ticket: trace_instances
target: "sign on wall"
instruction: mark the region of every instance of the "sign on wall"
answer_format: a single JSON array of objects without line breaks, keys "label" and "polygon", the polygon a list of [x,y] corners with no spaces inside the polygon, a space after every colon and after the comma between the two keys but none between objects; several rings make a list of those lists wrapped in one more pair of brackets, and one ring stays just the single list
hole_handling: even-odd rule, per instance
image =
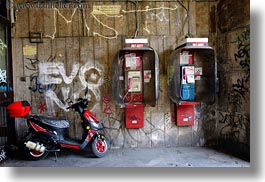
[{"label": "sign on wall", "polygon": [[120,14],[121,6],[122,5],[94,5],[93,8],[93,14],[100,15],[105,14],[112,15],[116,15]]},{"label": "sign on wall", "polygon": [[37,46],[33,46],[25,45],[27,46],[23,46],[23,55],[26,56],[36,55],[37,53]]}]

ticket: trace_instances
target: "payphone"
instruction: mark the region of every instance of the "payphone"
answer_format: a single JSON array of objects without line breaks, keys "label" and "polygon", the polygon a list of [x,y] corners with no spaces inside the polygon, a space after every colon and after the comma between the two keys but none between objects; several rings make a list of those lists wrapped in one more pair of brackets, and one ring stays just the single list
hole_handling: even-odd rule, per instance
[{"label": "payphone", "polygon": [[143,92],[142,83],[143,80],[142,75],[142,57],[140,53],[134,52],[126,52],[124,56],[125,61],[124,59],[125,65],[124,63],[125,83],[125,91],[126,93],[124,97],[124,101],[127,103],[134,102],[139,102],[143,101],[143,95],[142,90]]},{"label": "payphone", "polygon": [[208,45],[208,38],[188,38],[177,47],[171,55],[168,64],[167,72],[168,78],[169,97],[176,105],[176,125],[179,126],[194,125],[194,107],[202,102],[207,103],[214,103],[215,99],[215,87],[217,78],[216,74],[217,70],[215,55],[213,48]]},{"label": "payphone", "polygon": [[159,96],[159,62],[158,55],[154,49],[147,44],[149,44],[148,39],[125,39],[125,47],[118,52],[113,59],[111,73],[112,93],[114,102],[120,107],[125,109],[125,128],[142,128],[144,125],[144,107],[147,105],[154,107]]}]

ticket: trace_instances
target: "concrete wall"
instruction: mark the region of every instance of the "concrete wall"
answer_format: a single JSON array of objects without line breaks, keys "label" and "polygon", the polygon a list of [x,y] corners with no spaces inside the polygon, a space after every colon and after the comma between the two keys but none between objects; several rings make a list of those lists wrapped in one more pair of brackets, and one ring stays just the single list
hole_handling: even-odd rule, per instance
[{"label": "concrete wall", "polygon": [[[202,104],[196,107],[196,117],[195,126],[179,127],[175,126],[175,109],[168,96],[166,68],[169,56],[176,46],[178,42],[182,40],[187,32],[187,16],[181,5],[175,2],[150,2],[140,1],[137,8],[139,25],[139,37],[144,37],[150,39],[150,45],[158,52],[160,61],[160,97],[155,107],[145,107],[144,129],[124,129],[124,110],[115,106],[112,98],[109,75],[112,59],[115,53],[124,46],[124,38],[129,38],[135,35],[136,20],[134,4],[127,2],[103,2],[89,3],[90,7],[82,10],[66,9],[41,9],[27,8],[18,10],[16,20],[12,30],[14,73],[15,100],[28,100],[32,106],[32,113],[49,114],[66,117],[70,120],[71,127],[69,131],[72,138],[81,138],[81,132],[80,121],[77,114],[65,110],[66,104],[64,100],[68,97],[76,98],[84,94],[84,85],[88,83],[90,87],[89,91],[92,101],[89,107],[104,124],[110,139],[112,147],[162,147],[185,146],[201,146],[205,144],[214,145],[218,139],[229,133],[226,128],[222,129],[226,124],[231,112],[228,108],[233,105],[229,99],[232,94],[237,94],[239,99],[244,103],[244,108],[231,113],[243,113],[244,119],[248,112],[247,108],[249,96],[249,91],[244,90],[245,98],[241,97],[243,87],[248,89],[247,74],[247,69],[240,64],[241,60],[237,60],[233,54],[241,54],[237,37],[244,35],[245,29],[231,30],[221,31],[221,28],[216,26],[222,20],[218,19],[220,8],[229,2],[220,3],[212,2],[199,2],[191,1],[190,6],[190,16],[191,34],[195,37],[209,37],[209,44],[218,50],[218,59],[220,86],[220,92],[218,96],[218,103],[211,105]],[[121,5],[122,12],[117,16],[113,17],[92,14],[93,5],[113,5]],[[29,42],[29,32],[39,32],[43,32],[45,42],[37,44]],[[54,67],[56,71],[52,77],[44,78],[48,67]],[[24,127],[22,122],[17,122],[17,130],[20,135]],[[227,83],[221,73],[229,71]],[[249,16],[243,15],[236,16],[243,16],[249,20]],[[20,3],[24,0],[18,0],[14,3]],[[230,40],[234,40],[232,44],[227,44]],[[234,66],[228,69],[232,61]],[[243,142],[247,142],[247,138],[242,138]],[[40,85],[40,79],[45,81]],[[183,4],[187,6],[187,0]]]},{"label": "concrete wall", "polygon": [[217,53],[218,67],[218,75],[220,83],[220,91],[218,95],[218,102],[216,111],[217,119],[217,127],[216,125],[218,136],[218,145],[233,152],[243,156],[249,159],[250,149],[250,8],[250,4],[249,0],[239,1],[234,1],[224,0],[219,3],[217,7],[218,21]]}]

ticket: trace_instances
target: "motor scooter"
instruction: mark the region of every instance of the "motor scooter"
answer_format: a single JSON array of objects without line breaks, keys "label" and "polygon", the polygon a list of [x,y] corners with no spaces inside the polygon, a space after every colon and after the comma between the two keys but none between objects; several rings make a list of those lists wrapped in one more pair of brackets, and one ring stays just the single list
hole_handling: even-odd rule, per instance
[{"label": "motor scooter", "polygon": [[25,117],[28,128],[28,130],[22,140],[25,154],[26,157],[31,160],[39,160],[44,158],[51,152],[55,152],[56,155],[62,148],[68,148],[77,150],[81,150],[86,148],[87,146],[91,146],[92,151],[95,156],[99,158],[104,157],[108,153],[109,149],[109,143],[105,136],[103,132],[104,126],[96,117],[93,113],[86,109],[89,103],[88,99],[81,98],[75,103],[69,102],[70,106],[66,109],[72,109],[77,112],[80,116],[82,121],[81,125],[83,129],[82,140],[76,140],[70,139],[66,137],[69,126],[69,121],[65,119],[60,119],[55,117],[40,115],[29,114],[30,110],[30,104],[26,101],[19,101],[11,103],[7,108],[10,117]]}]

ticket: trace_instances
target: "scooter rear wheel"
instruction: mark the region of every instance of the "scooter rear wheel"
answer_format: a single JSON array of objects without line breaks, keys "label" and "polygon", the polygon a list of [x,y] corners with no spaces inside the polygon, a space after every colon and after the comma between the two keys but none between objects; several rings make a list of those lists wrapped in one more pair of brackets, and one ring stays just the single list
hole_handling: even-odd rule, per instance
[{"label": "scooter rear wheel", "polygon": [[[27,158],[31,160],[39,160],[43,159],[47,156],[49,152],[46,151],[42,152],[30,149],[29,150],[26,146],[25,149],[25,153]],[[45,143],[42,139],[37,138],[33,138],[29,140],[36,143],[40,143],[39,144],[47,147]]]},{"label": "scooter rear wheel", "polygon": [[106,156],[109,150],[109,145],[106,139],[97,138],[94,140],[93,141],[91,145],[93,154],[97,157],[100,158]]}]

